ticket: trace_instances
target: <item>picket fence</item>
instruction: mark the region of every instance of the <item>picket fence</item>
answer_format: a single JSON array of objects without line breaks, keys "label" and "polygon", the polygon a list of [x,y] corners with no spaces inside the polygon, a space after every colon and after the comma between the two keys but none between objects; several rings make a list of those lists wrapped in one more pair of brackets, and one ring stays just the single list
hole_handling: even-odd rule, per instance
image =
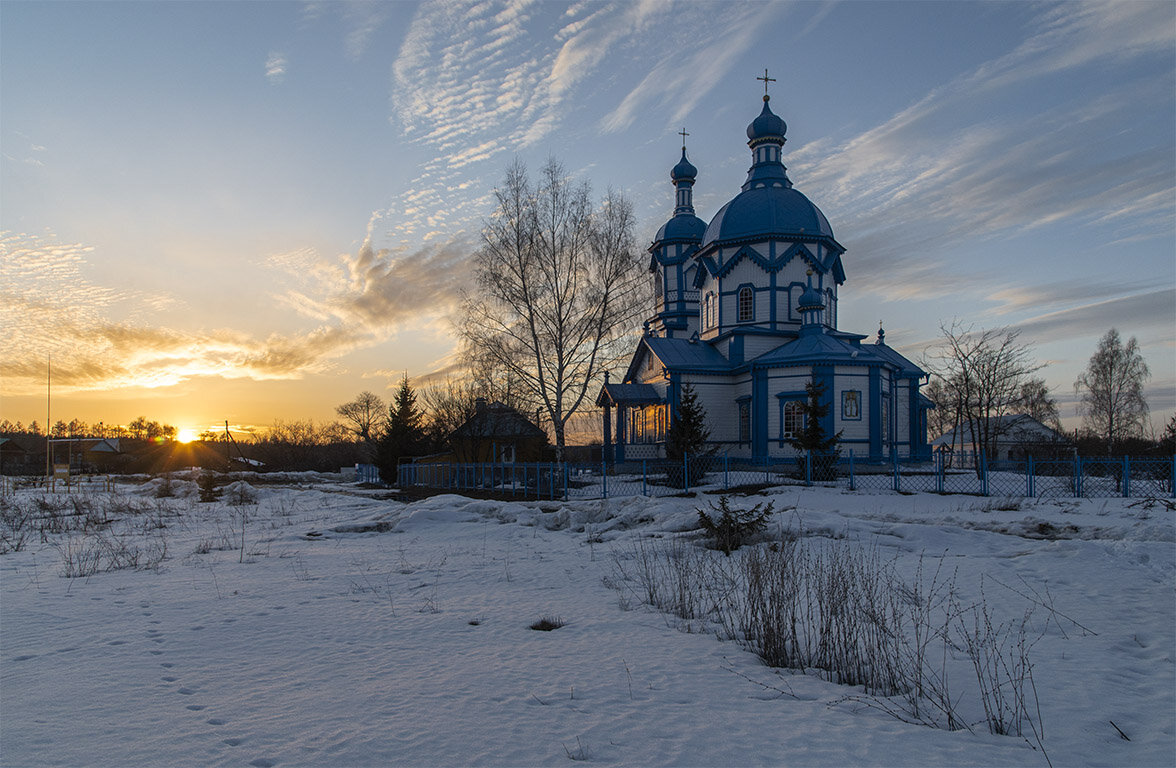
[{"label": "picket fence", "polygon": [[1176,458],[1143,457],[1040,459],[988,462],[982,457],[970,468],[949,467],[941,454],[926,462],[865,462],[850,455],[841,457],[805,456],[787,459],[750,460],[724,456],[690,457],[681,461],[653,460],[613,464],[559,463],[418,463],[401,465],[396,484],[454,491],[492,492],[520,498],[561,500],[594,499],[636,495],[663,496],[692,492],[789,485],[839,487],[851,491],[923,492],[1010,497],[1176,497]]}]

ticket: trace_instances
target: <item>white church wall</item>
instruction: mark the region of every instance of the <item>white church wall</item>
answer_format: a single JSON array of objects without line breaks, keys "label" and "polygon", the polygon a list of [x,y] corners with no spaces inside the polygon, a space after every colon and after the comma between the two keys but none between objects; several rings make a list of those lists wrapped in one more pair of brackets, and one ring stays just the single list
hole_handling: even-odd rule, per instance
[{"label": "white church wall", "polygon": [[744,342],[744,360],[750,361],[777,348],[786,342],[786,340],[778,337],[752,336],[746,336]]},{"label": "white church wall", "polygon": [[[834,396],[831,402],[831,407],[835,417],[834,421],[835,429],[842,431],[842,441],[860,440],[869,442],[869,418],[868,409],[869,375],[867,368],[852,366],[836,366],[834,373]],[[847,392],[855,393],[856,397],[857,414],[856,418],[846,416]],[[849,446],[858,454],[864,453],[861,444]]]}]

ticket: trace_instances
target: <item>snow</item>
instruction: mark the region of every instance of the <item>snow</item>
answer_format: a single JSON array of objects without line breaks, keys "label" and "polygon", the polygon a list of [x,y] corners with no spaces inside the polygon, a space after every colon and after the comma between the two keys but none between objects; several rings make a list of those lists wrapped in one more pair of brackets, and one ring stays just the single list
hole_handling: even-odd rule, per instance
[{"label": "snow", "polygon": [[[1032,595],[1047,596],[1054,613],[1037,606],[1044,633],[1031,652],[1045,738],[991,735],[984,726],[954,732],[904,722],[861,702],[860,690],[765,665],[702,621],[685,633],[676,619],[635,603],[614,589],[616,561],[638,542],[659,543],[679,537],[698,547],[697,514],[718,496],[531,502],[478,500],[447,494],[409,503],[314,472],[268,482],[237,474],[218,502],[201,503],[194,478],[172,478],[172,497],[158,498],[163,480],[71,495],[85,508],[120,510],[108,531],[127,532],[127,541],[166,542],[167,556],[156,568],[115,570],[77,579],[61,576],[68,534],[51,534],[0,557],[0,760],[6,765],[230,765],[236,766],[531,765],[1019,765],[1067,765],[1173,765],[1176,752],[1176,512],[1123,499],[1008,499],[788,487],[730,500],[737,508],[772,500],[779,526],[875,547],[909,576],[922,558],[941,559],[970,599],[981,596],[1006,619],[1023,616]],[[27,489],[6,496],[6,505],[73,504],[65,495]],[[567,623],[552,632],[528,629],[545,615]],[[975,681],[964,675],[952,682],[964,697]],[[972,722],[976,705],[961,703]]]}]

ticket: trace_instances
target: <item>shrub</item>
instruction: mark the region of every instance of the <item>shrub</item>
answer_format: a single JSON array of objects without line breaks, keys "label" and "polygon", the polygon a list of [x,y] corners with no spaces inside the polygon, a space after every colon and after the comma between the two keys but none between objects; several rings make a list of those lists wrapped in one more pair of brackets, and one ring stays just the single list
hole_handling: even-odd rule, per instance
[{"label": "shrub", "polygon": [[544,616],[530,625],[530,629],[540,631],[551,631],[560,628],[566,624],[559,616]]},{"label": "shrub", "polygon": [[700,508],[698,514],[700,525],[712,539],[713,548],[717,549],[728,555],[745,544],[754,536],[764,529],[772,512],[772,502],[757,504],[749,510],[731,510],[727,496],[721,496],[717,507],[711,503],[712,511],[721,512],[717,521]]}]

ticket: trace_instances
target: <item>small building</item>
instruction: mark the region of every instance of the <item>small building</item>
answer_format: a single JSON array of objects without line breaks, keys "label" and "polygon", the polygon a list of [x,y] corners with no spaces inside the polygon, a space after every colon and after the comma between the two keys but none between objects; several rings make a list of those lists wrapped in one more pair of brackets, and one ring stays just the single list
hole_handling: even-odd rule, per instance
[{"label": "small building", "polygon": [[[985,431],[994,436],[988,459],[994,461],[1023,460],[1030,456],[1037,459],[1071,458],[1076,452],[1076,444],[1072,439],[1026,414],[1009,414],[985,420]],[[979,441],[972,434],[972,424],[966,423],[947,432],[931,441],[933,451],[954,454],[958,452],[966,456],[975,456]]]},{"label": "small building", "polygon": [[476,463],[499,462],[532,462],[544,459],[548,448],[547,434],[515,409],[499,402],[487,404],[485,399],[479,398],[476,402],[474,415],[450,434],[449,439],[456,461]]}]

